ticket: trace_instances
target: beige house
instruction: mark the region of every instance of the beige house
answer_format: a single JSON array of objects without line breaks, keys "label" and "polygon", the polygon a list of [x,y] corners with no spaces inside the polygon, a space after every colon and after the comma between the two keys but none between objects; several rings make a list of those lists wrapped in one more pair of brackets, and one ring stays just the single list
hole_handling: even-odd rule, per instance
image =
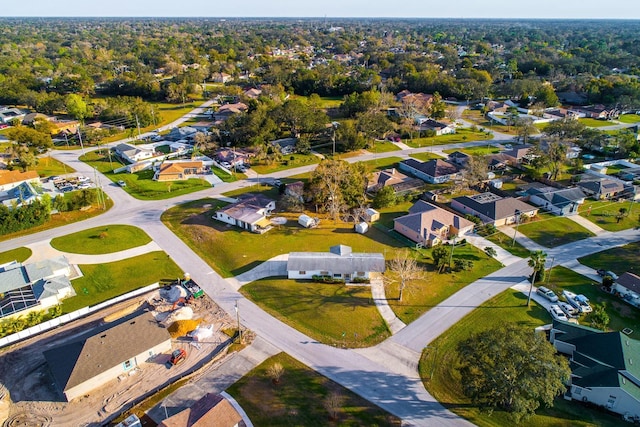
[{"label": "beige house", "polygon": [[469,196],[465,196],[454,198],[451,203],[451,207],[464,215],[470,214],[479,218],[485,223],[489,223],[498,226],[513,224],[522,221],[523,217],[532,217],[538,214],[539,208],[530,205],[518,199],[510,197],[502,197],[490,192]]},{"label": "beige house", "polygon": [[203,161],[165,161],[157,172],[154,178],[158,181],[168,181],[185,180],[197,177],[198,174],[203,174],[204,170]]},{"label": "beige house", "polygon": [[32,183],[36,183],[40,181],[38,173],[35,171],[31,171],[23,172],[16,170],[0,170],[0,192],[7,191],[16,187],[22,183],[27,182]]},{"label": "beige house", "polygon": [[150,359],[157,355],[171,350],[171,337],[166,329],[159,326],[151,313],[145,313],[128,316],[115,322],[93,329],[76,340],[43,352],[56,385],[69,401],[86,394],[121,375],[127,375],[130,371],[143,365]]},{"label": "beige house", "polygon": [[409,210],[409,214],[394,219],[394,230],[413,241],[428,247],[434,246],[451,237],[462,237],[463,235],[472,231],[475,224],[468,220],[462,217],[423,200],[418,200]]}]

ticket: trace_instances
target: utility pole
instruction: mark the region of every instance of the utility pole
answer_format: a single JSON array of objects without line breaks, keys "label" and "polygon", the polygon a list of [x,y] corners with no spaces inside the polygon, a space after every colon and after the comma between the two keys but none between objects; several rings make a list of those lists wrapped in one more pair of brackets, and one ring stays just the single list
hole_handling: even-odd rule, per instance
[{"label": "utility pole", "polygon": [[453,239],[453,243],[450,254],[449,261],[449,268],[451,269],[453,253],[455,248],[456,238],[456,236],[454,236]]},{"label": "utility pole", "polygon": [[515,229],[513,239],[511,246],[513,247],[515,245],[518,228],[520,217],[520,212],[519,210],[515,210],[515,220],[516,224],[515,225]]},{"label": "utility pole", "polygon": [[68,136],[66,131],[62,133],[64,133],[64,134],[67,147],[67,148],[71,148],[69,146]]},{"label": "utility pole", "polygon": [[553,267],[555,256],[552,256],[551,264],[549,270],[549,271],[546,278],[545,284],[548,284],[550,279],[551,273]]},{"label": "utility pole", "polygon": [[138,133],[138,139],[140,139],[141,133],[140,126],[140,124],[137,113],[135,116],[136,120],[136,122]]},{"label": "utility pole", "polygon": [[78,128],[78,133],[79,141],[80,143],[83,156],[85,155],[85,152],[82,139],[81,130],[82,129]]},{"label": "utility pole", "polygon": [[238,301],[236,300],[235,304],[235,308],[234,306],[237,316],[237,325],[240,341],[241,344],[243,342],[242,333],[242,332],[240,324],[239,310]]}]

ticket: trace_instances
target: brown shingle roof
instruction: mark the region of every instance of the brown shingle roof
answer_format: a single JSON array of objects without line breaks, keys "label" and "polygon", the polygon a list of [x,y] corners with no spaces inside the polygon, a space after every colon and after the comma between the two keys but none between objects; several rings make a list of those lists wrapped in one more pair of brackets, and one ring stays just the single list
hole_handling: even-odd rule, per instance
[{"label": "brown shingle roof", "polygon": [[218,394],[208,393],[196,402],[190,407],[166,419],[159,424],[160,427],[232,427],[241,422],[243,418],[227,400]]},{"label": "brown shingle roof", "polygon": [[16,170],[11,171],[7,170],[0,170],[0,185],[4,185],[12,183],[19,183],[25,181],[39,178],[39,174],[35,171],[31,171],[23,172]]}]

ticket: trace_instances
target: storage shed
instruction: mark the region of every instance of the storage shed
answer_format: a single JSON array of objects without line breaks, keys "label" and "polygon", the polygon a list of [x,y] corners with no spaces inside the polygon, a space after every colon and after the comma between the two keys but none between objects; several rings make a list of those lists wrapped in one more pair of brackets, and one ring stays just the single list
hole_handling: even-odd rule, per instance
[{"label": "storage shed", "polygon": [[365,221],[370,222],[374,222],[380,219],[380,213],[374,209],[370,208],[366,209],[363,215]]},{"label": "storage shed", "polygon": [[306,228],[310,228],[316,225],[316,221],[308,215],[304,214],[300,215],[298,219],[298,223],[302,226]]},{"label": "storage shed", "polygon": [[356,233],[363,234],[367,232],[369,228],[369,226],[366,222],[362,222],[355,225],[355,229]]}]

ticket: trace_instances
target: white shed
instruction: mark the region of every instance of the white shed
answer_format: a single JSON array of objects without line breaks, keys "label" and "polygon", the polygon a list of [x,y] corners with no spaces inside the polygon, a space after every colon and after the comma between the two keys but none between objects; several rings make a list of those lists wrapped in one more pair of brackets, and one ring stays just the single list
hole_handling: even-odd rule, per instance
[{"label": "white shed", "polygon": [[313,227],[315,224],[315,220],[309,216],[304,214],[303,214],[299,216],[298,221],[299,224],[304,227],[307,228]]},{"label": "white shed", "polygon": [[355,231],[360,234],[363,234],[367,232],[369,228],[368,224],[366,222],[362,222],[355,225]]},{"label": "white shed", "polygon": [[368,208],[364,213],[364,217],[363,219],[368,222],[374,222],[380,219],[380,213],[374,209],[370,208]]}]

